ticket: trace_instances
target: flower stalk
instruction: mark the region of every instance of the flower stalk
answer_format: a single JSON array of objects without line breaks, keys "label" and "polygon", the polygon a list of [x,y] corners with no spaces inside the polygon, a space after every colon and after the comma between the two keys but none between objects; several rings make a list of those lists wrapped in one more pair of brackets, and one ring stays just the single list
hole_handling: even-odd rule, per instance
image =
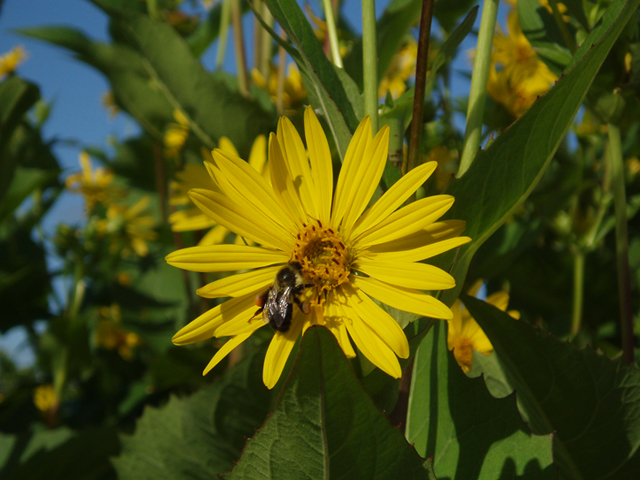
[{"label": "flower stalk", "polygon": [[488,0],[484,3],[472,76],[467,114],[467,121],[462,155],[457,177],[461,177],[467,170],[473,161],[479,148],[482,130],[484,110],[493,39],[497,18],[499,0]]},{"label": "flower stalk", "polygon": [[377,47],[376,30],[375,7],[375,0],[362,0],[363,32],[363,67],[364,89],[364,114],[370,116],[372,131],[374,135],[378,132],[378,83],[377,60]]},{"label": "flower stalk", "polygon": [[333,7],[331,0],[323,0],[323,7],[325,12],[325,16],[330,46],[331,56],[333,62],[338,68],[343,68],[342,58],[340,52],[338,41],[336,25]]},{"label": "flower stalk", "polygon": [[231,4],[232,0],[223,0],[222,4],[218,45],[216,56],[215,66],[216,70],[222,69],[224,61],[227,46],[228,32],[231,16]]},{"label": "flower stalk", "polygon": [[634,350],[633,327],[629,258],[628,243],[627,217],[626,210],[627,205],[626,198],[623,160],[620,129],[617,125],[609,122],[608,127],[609,148],[607,158],[609,167],[614,207],[616,231],[616,257],[619,297],[623,356],[629,364],[634,364]]},{"label": "flower stalk", "polygon": [[246,63],[242,23],[242,14],[238,0],[231,0],[231,20],[233,24],[237,72],[238,80],[238,85],[240,93],[246,97],[249,96],[247,68]]},{"label": "flower stalk", "polygon": [[407,159],[402,168],[403,174],[407,173],[418,165],[422,132],[424,101],[425,97],[428,55],[431,27],[433,14],[434,0],[423,0],[422,11],[421,15],[416,68],[416,80],[413,107],[412,123],[411,125],[409,149]]}]

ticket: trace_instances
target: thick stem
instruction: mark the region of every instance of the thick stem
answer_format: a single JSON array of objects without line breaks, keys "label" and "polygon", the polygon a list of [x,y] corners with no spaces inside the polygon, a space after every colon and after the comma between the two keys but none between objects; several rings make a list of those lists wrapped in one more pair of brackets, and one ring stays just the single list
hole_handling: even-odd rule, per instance
[{"label": "thick stem", "polygon": [[247,97],[249,96],[247,71],[242,24],[242,14],[238,0],[231,0],[231,20],[233,25],[237,72],[239,90],[241,94]]},{"label": "thick stem", "polygon": [[573,256],[574,263],[573,278],[573,305],[572,312],[571,335],[573,338],[579,333],[581,326],[582,316],[584,281],[584,272],[585,256],[583,252],[577,248]]},{"label": "thick stem", "polygon": [[618,284],[623,356],[628,363],[634,364],[634,347],[631,288],[629,262],[628,243],[625,182],[620,130],[617,125],[609,122],[608,127],[609,146],[607,160],[610,166],[611,182],[614,204],[616,227],[616,257]]},{"label": "thick stem", "polygon": [[215,66],[216,70],[222,69],[226,52],[228,32],[231,16],[231,4],[232,0],[223,0],[221,13],[219,38]]},{"label": "thick stem", "polygon": [[498,0],[485,0],[483,9],[473,69],[467,115],[467,121],[462,155],[459,169],[456,176],[461,177],[471,165],[477,153],[481,137],[488,76],[490,66],[492,46],[498,11]]},{"label": "thick stem", "polygon": [[407,161],[403,163],[403,173],[406,173],[417,166],[420,152],[420,147],[423,125],[423,114],[426,86],[427,67],[430,36],[433,13],[434,0],[423,0],[418,44],[415,91],[413,105],[413,112]]},{"label": "thick stem", "polygon": [[371,122],[372,132],[375,136],[378,130],[378,93],[377,50],[375,8],[375,0],[362,0],[363,32],[363,66],[364,88],[364,114],[370,116]]},{"label": "thick stem", "polygon": [[325,15],[329,40],[332,59],[333,63],[338,67],[343,68],[342,59],[340,53],[333,7],[331,0],[323,0],[323,4]]}]

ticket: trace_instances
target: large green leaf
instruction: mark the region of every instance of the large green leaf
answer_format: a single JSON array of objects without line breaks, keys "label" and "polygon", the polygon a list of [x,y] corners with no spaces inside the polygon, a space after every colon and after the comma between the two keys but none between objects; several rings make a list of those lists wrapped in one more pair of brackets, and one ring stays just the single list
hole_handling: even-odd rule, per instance
[{"label": "large green leaf", "polygon": [[273,131],[275,124],[275,116],[273,111],[266,111],[257,100],[245,97],[228,81],[227,76],[221,73],[210,74],[194,56],[188,45],[172,27],[163,22],[155,21],[146,16],[133,11],[112,9],[102,0],[91,0],[111,16],[115,28],[122,37],[127,39],[128,44],[137,50],[143,58],[144,67],[173,108],[179,109],[189,118],[190,128],[203,144],[210,148],[215,147],[220,136],[227,136],[238,149],[242,156],[246,156],[256,136]]},{"label": "large green leaf", "polygon": [[265,424],[247,444],[240,460],[228,478],[257,479],[302,479],[339,478],[368,479],[434,479],[431,469],[431,461],[420,458],[397,429],[392,428],[385,416],[377,410],[356,379],[345,357],[332,334],[321,326],[308,329],[301,343],[300,352],[293,369],[284,386],[276,408]]},{"label": "large green leaf", "polygon": [[146,69],[143,57],[133,49],[121,44],[108,44],[91,40],[78,30],[68,27],[53,27],[20,28],[19,33],[63,47],[75,53],[78,59],[94,67],[106,76],[110,83],[112,91],[119,106],[135,118],[146,131],[158,141],[162,141],[164,125],[173,120],[171,104],[159,90],[150,74]]},{"label": "large green leaf", "polygon": [[[443,296],[444,302],[451,305],[462,287],[470,261],[477,250],[516,210],[538,183],[567,132],[597,72],[612,46],[639,4],[640,0],[616,0],[609,7],[600,28],[596,29],[578,50],[567,72],[547,94],[534,103],[530,110],[505,131],[485,150],[480,152],[467,172],[459,179],[452,181],[447,191],[456,201],[446,217],[465,220],[467,224],[465,235],[472,237],[472,242],[462,247],[452,273],[456,279],[456,288],[446,291]],[[451,256],[442,256],[441,262],[451,261]]]},{"label": "large green leaf", "polygon": [[3,198],[12,180],[17,163],[17,158],[8,157],[4,151],[6,145],[12,135],[13,130],[18,126],[25,114],[35,103],[40,97],[38,87],[31,83],[27,82],[16,76],[12,76],[4,81],[0,82],[0,155],[2,155],[2,161],[0,161],[0,199]]},{"label": "large green leaf", "polygon": [[625,364],[621,358],[613,361],[589,348],[578,349],[520,321],[515,321],[507,314],[484,302],[465,296],[465,305],[490,339],[500,360],[507,378],[516,391],[520,406],[534,432],[542,434],[554,432],[554,458],[564,478],[578,479],[637,478],[640,474],[640,384],[640,372],[635,368]]},{"label": "large green leaf", "polygon": [[107,427],[89,428],[79,432],[63,427],[52,430],[31,431],[15,435],[0,434],[0,476],[5,480],[59,480],[87,478],[98,478],[102,479],[113,478],[113,469],[109,462],[109,456],[117,454],[120,447],[115,428]]},{"label": "large green leaf", "polygon": [[174,397],[163,407],[159,409],[148,407],[139,421],[133,435],[122,438],[122,454],[113,461],[121,479],[145,480],[190,478],[208,480],[231,469],[235,460],[240,456],[246,438],[254,433],[254,429],[261,424],[269,411],[271,392],[264,387],[261,379],[264,350],[241,362],[216,383],[202,389],[191,397],[180,399]]},{"label": "large green leaf", "polygon": [[407,438],[422,456],[434,456],[434,469],[438,478],[464,479],[527,478],[555,478],[556,471],[552,464],[552,436],[533,436],[519,415],[514,394],[502,399],[493,398],[480,378],[472,379],[466,377],[447,348],[445,321],[437,323],[422,343],[417,354],[412,378],[413,386],[407,421]]},{"label": "large green leaf", "polygon": [[[357,127],[360,120],[356,114],[357,108],[352,103],[355,99],[350,98],[357,95],[357,89],[348,75],[339,75],[332,63],[328,60],[308,21],[298,4],[295,0],[264,0],[273,16],[279,23],[287,34],[296,49],[289,47],[288,51],[292,56],[300,69],[311,104],[323,113],[323,118],[329,127],[330,132],[341,159],[344,158],[351,135]],[[282,40],[269,28],[273,37],[282,44]]]}]

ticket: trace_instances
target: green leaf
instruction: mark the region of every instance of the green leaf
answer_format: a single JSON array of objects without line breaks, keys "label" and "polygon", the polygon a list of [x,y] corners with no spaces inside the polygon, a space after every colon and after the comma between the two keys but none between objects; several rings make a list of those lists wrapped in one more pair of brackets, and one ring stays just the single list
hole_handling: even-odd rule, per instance
[{"label": "green leaf", "polygon": [[37,102],[40,97],[39,90],[37,86],[16,76],[12,76],[0,83],[0,153],[3,159],[0,163],[0,199],[3,198],[12,180],[17,163],[17,159],[7,156],[4,151],[7,142],[11,137],[14,130],[21,121],[28,110]]},{"label": "green leaf", "polygon": [[358,95],[354,95],[358,90],[347,75],[338,74],[337,69],[327,58],[304,14],[295,0],[264,0],[273,16],[280,24],[296,48],[296,50],[286,43],[271,29],[263,23],[276,41],[287,46],[287,50],[292,56],[299,68],[312,105],[323,113],[323,117],[329,127],[330,132],[341,159],[343,159],[352,134],[358,126],[360,120],[356,113],[359,108],[357,102],[362,102]]},{"label": "green leaf", "polygon": [[112,461],[122,480],[155,480],[160,478],[177,479],[184,478],[210,480],[218,473],[222,473],[231,469],[235,460],[240,456],[246,437],[253,434],[255,428],[261,424],[269,411],[271,394],[262,383],[262,368],[264,349],[257,354],[245,359],[214,384],[204,388],[190,397],[180,399],[173,396],[166,405],[159,409],[148,407],[137,424],[135,433],[131,436],[122,437],[122,454]]},{"label": "green leaf", "polygon": [[434,16],[446,31],[451,31],[458,22],[460,18],[468,12],[477,2],[477,0],[449,0],[445,2],[441,1],[435,2],[434,9]]},{"label": "green leaf", "polygon": [[[218,37],[220,28],[221,18],[222,2],[219,2],[210,9],[205,19],[198,23],[197,27],[191,35],[186,39],[193,54],[196,58],[200,58],[214,40]],[[242,14],[250,9],[246,0],[240,2]]]},{"label": "green leaf", "polygon": [[560,74],[565,67],[570,63],[572,56],[570,50],[565,46],[565,42],[558,26],[552,14],[542,6],[538,0],[520,0],[517,5],[519,22],[525,36],[541,59],[545,62],[554,73]]},{"label": "green leaf", "polygon": [[515,321],[509,315],[484,302],[465,296],[465,305],[492,342],[509,382],[516,390],[520,407],[534,432],[542,434],[554,432],[554,458],[564,478],[579,479],[636,478],[640,472],[640,405],[637,400],[640,396],[640,372],[635,368],[625,364],[621,358],[613,361],[587,347],[580,349],[533,328],[522,321]]},{"label": "green leaf", "polygon": [[37,169],[29,169],[18,166],[15,171],[13,180],[4,198],[0,199],[0,224],[15,211],[23,202],[30,195],[37,190],[41,190],[56,180],[58,176],[58,171],[48,171]]},{"label": "green leaf", "polygon": [[[472,237],[472,242],[462,247],[452,273],[456,279],[456,287],[443,293],[443,302],[452,304],[463,285],[471,259],[480,246],[513,214],[538,183],[567,132],[597,72],[616,39],[632,16],[640,0],[616,0],[610,6],[603,18],[603,22],[582,45],[574,58],[572,67],[547,94],[536,101],[530,110],[499,136],[486,150],[479,153],[470,168],[462,178],[453,180],[447,190],[456,200],[446,217],[465,220],[468,224],[464,234]],[[450,264],[452,256],[443,255],[439,260],[441,265]]]},{"label": "green leaf", "polygon": [[113,470],[109,461],[109,456],[117,454],[120,447],[115,428],[109,427],[88,428],[78,433],[63,426],[54,430],[32,431],[14,435],[0,434],[0,462],[0,476],[6,480],[60,480],[86,478],[112,478]]},{"label": "green leaf", "polygon": [[414,443],[417,450],[421,455],[434,457],[434,469],[438,478],[478,479],[512,478],[555,478],[556,471],[552,464],[552,436],[533,436],[520,416],[517,408],[515,394],[503,399],[494,399],[488,391],[483,380],[466,377],[447,348],[445,322],[437,321],[432,331],[422,343],[416,356],[407,421],[407,440]]},{"label": "green leaf", "polygon": [[302,479],[339,478],[394,479],[433,478],[430,461],[420,458],[398,430],[392,427],[382,413],[377,410],[358,382],[333,335],[322,327],[311,327],[303,337],[299,354],[274,411],[265,424],[247,444],[241,458],[228,478],[257,479]]},{"label": "green leaf", "polygon": [[121,44],[109,44],[92,41],[81,32],[69,27],[36,27],[17,30],[20,34],[40,39],[65,48],[75,53],[80,61],[92,66],[105,75],[109,81],[118,106],[133,116],[148,133],[158,141],[162,141],[164,128],[167,122],[174,121],[172,114],[174,109],[156,85],[154,80],[146,69],[143,57],[131,48]]}]

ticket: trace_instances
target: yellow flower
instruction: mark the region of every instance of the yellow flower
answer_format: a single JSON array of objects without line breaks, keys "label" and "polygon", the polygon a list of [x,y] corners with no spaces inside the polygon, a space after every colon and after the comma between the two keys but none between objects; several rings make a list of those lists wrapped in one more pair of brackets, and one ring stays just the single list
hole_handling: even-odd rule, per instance
[{"label": "yellow flower", "polygon": [[113,204],[108,207],[106,214],[107,218],[99,221],[97,227],[101,233],[113,235],[113,242],[111,246],[112,253],[121,251],[122,256],[129,256],[134,250],[137,255],[143,257],[149,253],[147,242],[157,239],[157,233],[153,229],[156,223],[153,217],[141,215],[145,210],[149,203],[149,196],[144,196],[132,206],[121,204]]},{"label": "yellow flower", "polygon": [[[290,114],[295,112],[296,107],[300,106],[307,97],[307,93],[303,84],[301,75],[294,63],[289,63],[284,86],[283,102],[286,109],[285,113]],[[251,72],[253,83],[260,88],[267,90],[273,102],[276,102],[278,79],[278,69],[274,64],[270,64],[270,73],[268,81],[263,76],[257,69],[253,69]]]},{"label": "yellow flower", "polygon": [[[210,229],[197,245],[212,245],[222,243],[229,232],[227,228],[217,224],[214,220],[195,207],[189,198],[188,191],[195,188],[201,188],[213,190],[217,190],[216,185],[209,176],[204,166],[193,164],[187,164],[184,170],[176,174],[178,180],[171,183],[170,204],[176,206],[186,206],[186,208],[172,213],[169,217],[172,230],[177,232]],[[268,174],[266,167],[266,138],[261,134],[254,141],[249,157],[249,165],[262,175]],[[221,136],[219,143],[219,149],[228,154],[239,157],[237,150],[229,139]],[[211,160],[211,155],[208,151],[204,153],[203,158]]]},{"label": "yellow flower", "polygon": [[[458,298],[451,309],[453,313],[453,318],[448,321],[449,327],[447,341],[449,350],[453,350],[454,356],[457,362],[464,372],[469,372],[472,366],[473,354],[474,350],[485,355],[489,355],[493,350],[493,346],[488,338],[476,321],[470,314],[468,310],[464,309],[460,300]],[[509,296],[505,291],[500,291],[488,296],[486,302],[496,307],[505,312],[509,301]],[[480,278],[471,288],[468,292],[469,295],[476,296],[483,282]],[[519,312],[513,310],[506,312],[511,316],[516,319],[520,317]]]},{"label": "yellow flower", "polygon": [[118,304],[113,304],[109,307],[101,307],[100,312],[101,319],[98,324],[96,335],[96,344],[100,347],[110,350],[117,350],[120,356],[126,360],[130,360],[133,356],[133,348],[139,346],[141,341],[138,335],[132,332],[129,332],[120,327],[121,317],[120,308]]},{"label": "yellow flower", "polygon": [[165,154],[167,158],[178,158],[181,151],[189,135],[189,122],[185,115],[181,111],[176,109],[173,113],[173,115],[177,123],[170,123],[166,131],[165,132],[163,141],[165,149]]},{"label": "yellow flower", "polygon": [[494,37],[487,91],[497,101],[506,107],[514,116],[519,117],[529,108],[537,98],[547,92],[552,85],[558,78],[538,57],[535,51],[524,35],[518,21],[516,10],[511,10],[507,16],[508,34],[504,34],[499,28]]},{"label": "yellow flower", "polygon": [[20,45],[15,47],[10,51],[0,56],[0,78],[2,78],[6,75],[14,73],[18,66],[26,60],[28,56],[23,46]]},{"label": "yellow flower", "polygon": [[[564,14],[569,10],[562,2],[557,2],[558,11],[561,15],[562,20],[567,24],[570,20],[570,16]],[[553,14],[553,11],[549,3],[549,0],[538,0],[541,5],[550,13]]]},{"label": "yellow flower", "polygon": [[46,384],[37,387],[34,391],[33,401],[36,407],[40,412],[44,413],[48,413],[58,405],[59,401],[51,384]]},{"label": "yellow flower", "polygon": [[409,43],[400,50],[394,57],[392,62],[380,83],[378,97],[384,97],[388,90],[394,99],[399,98],[406,90],[406,82],[411,76],[415,75],[417,58],[417,43],[412,39]]},{"label": "yellow flower", "polygon": [[368,209],[368,204],[377,188],[387,160],[389,128],[385,126],[372,140],[371,123],[368,117],[363,120],[351,140],[334,190],[332,162],[327,139],[312,108],[307,107],[304,117],[308,154],[297,131],[286,117],[281,118],[276,134],[271,134],[269,141],[270,184],[245,162],[218,149],[213,151],[213,161],[205,164],[217,186],[217,190],[195,189],[188,192],[196,205],[218,223],[258,245],[232,245],[198,246],[179,250],[167,256],[168,263],[183,269],[204,272],[245,271],[216,281],[199,289],[198,294],[207,298],[233,297],[194,320],[172,337],[175,345],[185,345],[217,337],[232,337],[216,354],[204,370],[205,374],[265,323],[254,302],[272,287],[279,271],[297,261],[304,285],[303,310],[293,306],[290,328],[276,330],[267,352],[263,369],[263,381],[268,388],[275,386],[299,335],[312,325],[323,325],[333,332],[346,356],[355,357],[349,336],[372,363],[397,379],[402,374],[398,358],[408,358],[409,346],[404,333],[396,321],[373,301],[372,297],[395,308],[433,318],[450,319],[451,311],[443,303],[420,290],[452,289],[455,280],[447,273],[421,261],[470,241],[469,237],[459,237],[459,221],[436,222],[453,204],[454,199],[447,194],[428,197],[401,207],[435,170],[435,161],[419,166],[403,177]]},{"label": "yellow flower", "polygon": [[81,172],[71,175],[67,178],[65,183],[66,187],[70,192],[83,194],[88,212],[92,211],[97,201],[98,202],[105,204],[122,194],[120,190],[111,184],[114,177],[113,173],[99,166],[94,172],[89,155],[84,151],[79,154],[79,160],[81,167]]}]

